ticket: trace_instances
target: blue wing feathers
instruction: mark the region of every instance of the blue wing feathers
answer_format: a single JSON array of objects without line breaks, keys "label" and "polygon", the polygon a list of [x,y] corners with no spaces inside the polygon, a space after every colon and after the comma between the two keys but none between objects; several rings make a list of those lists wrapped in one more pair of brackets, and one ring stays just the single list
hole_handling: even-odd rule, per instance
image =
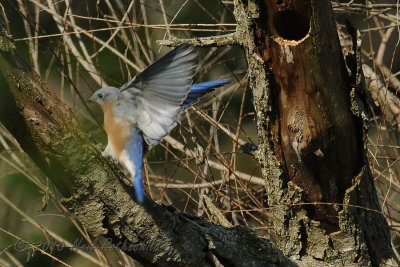
[{"label": "blue wing feathers", "polygon": [[195,91],[207,89],[211,88],[215,88],[220,87],[231,82],[231,79],[222,79],[220,80],[209,81],[205,82],[192,84],[190,87],[190,92]]},{"label": "blue wing feathers", "polygon": [[[132,127],[132,135],[129,141],[126,146],[125,150],[130,161],[127,165],[128,169],[133,177],[135,192],[137,200],[141,203],[144,201],[144,190],[142,178],[143,176],[143,161],[144,145],[142,133],[140,131],[137,127]],[[203,96],[207,93],[213,90],[226,84],[231,82],[231,79],[225,79],[221,80],[218,80],[192,84],[189,91],[188,95],[184,101],[181,105],[181,109],[186,109],[196,102],[197,102],[199,98]]]},{"label": "blue wing feathers", "polygon": [[134,170],[133,171],[133,178],[135,190],[136,197],[138,201],[142,203],[144,199],[144,190],[142,178],[143,176],[143,138],[141,134],[137,128],[133,126],[132,132],[132,136],[125,149],[131,163],[133,163]]},{"label": "blue wing feathers", "polygon": [[212,91],[216,88],[220,87],[231,82],[231,79],[223,79],[221,80],[216,80],[193,84],[190,86],[190,90],[187,97],[186,98],[181,105],[182,109],[185,109],[189,107],[193,104],[197,102],[199,98],[203,96],[207,93]]}]

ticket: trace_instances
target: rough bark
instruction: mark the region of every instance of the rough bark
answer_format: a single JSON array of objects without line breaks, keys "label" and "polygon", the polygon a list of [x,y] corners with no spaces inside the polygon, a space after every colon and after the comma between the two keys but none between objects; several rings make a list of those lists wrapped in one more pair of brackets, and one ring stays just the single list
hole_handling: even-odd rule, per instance
[{"label": "rough bark", "polygon": [[89,138],[80,128],[78,122],[68,106],[60,101],[33,70],[16,54],[14,44],[3,28],[0,35],[0,120],[17,140],[23,149],[48,176],[65,198],[64,203],[78,218],[88,231],[94,236],[102,235],[111,239],[113,244],[145,265],[168,266],[253,266],[289,266],[294,265],[268,240],[257,237],[251,230],[244,227],[227,228],[213,224],[202,218],[179,212],[172,207],[157,204],[147,198],[142,206],[134,202],[134,192],[131,182],[123,176],[118,167],[102,158],[99,152],[90,142]]},{"label": "rough bark", "polygon": [[[366,130],[367,122],[360,90],[352,81],[347,72],[336,31],[335,21],[329,0],[282,0],[249,1],[235,0],[235,15],[238,23],[237,38],[245,49],[248,62],[249,84],[253,91],[260,145],[256,154],[261,164],[268,194],[268,203],[272,207],[287,203],[286,207],[271,210],[277,237],[277,245],[286,255],[303,263],[345,265],[383,265],[392,257],[388,225],[381,213],[372,177],[366,157]],[[305,205],[300,203],[310,203],[314,205]]]}]

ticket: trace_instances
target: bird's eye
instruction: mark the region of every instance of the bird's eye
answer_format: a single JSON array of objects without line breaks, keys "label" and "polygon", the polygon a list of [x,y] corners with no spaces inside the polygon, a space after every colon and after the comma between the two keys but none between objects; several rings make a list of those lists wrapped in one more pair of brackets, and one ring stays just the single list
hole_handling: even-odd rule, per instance
[{"label": "bird's eye", "polygon": [[104,96],[103,94],[99,94],[98,96],[101,100]]}]

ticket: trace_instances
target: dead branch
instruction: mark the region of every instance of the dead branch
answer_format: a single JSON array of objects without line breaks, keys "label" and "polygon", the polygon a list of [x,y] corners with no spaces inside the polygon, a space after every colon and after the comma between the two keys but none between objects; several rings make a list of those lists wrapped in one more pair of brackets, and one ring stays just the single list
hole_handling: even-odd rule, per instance
[{"label": "dead branch", "polygon": [[383,115],[386,120],[391,123],[400,131],[400,101],[398,97],[389,90],[387,86],[383,83],[373,70],[368,66],[364,64],[363,67],[364,74],[366,79],[366,83],[367,87],[376,106],[380,107],[382,109]]}]

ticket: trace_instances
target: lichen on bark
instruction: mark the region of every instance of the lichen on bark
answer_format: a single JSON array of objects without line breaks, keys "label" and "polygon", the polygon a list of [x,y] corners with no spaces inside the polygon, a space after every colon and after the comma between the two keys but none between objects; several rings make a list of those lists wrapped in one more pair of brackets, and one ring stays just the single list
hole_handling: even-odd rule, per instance
[{"label": "lichen on bark", "polygon": [[358,93],[348,82],[348,77],[337,36],[335,22],[330,2],[326,0],[312,1],[246,1],[234,0],[238,33],[244,36],[240,38],[248,63],[249,85],[253,92],[259,138],[259,149],[255,154],[261,165],[273,222],[275,226],[276,244],[285,254],[303,264],[308,263],[315,265],[333,264],[346,265],[382,265],[392,258],[388,225],[380,212],[380,208],[366,157],[366,114]]}]

